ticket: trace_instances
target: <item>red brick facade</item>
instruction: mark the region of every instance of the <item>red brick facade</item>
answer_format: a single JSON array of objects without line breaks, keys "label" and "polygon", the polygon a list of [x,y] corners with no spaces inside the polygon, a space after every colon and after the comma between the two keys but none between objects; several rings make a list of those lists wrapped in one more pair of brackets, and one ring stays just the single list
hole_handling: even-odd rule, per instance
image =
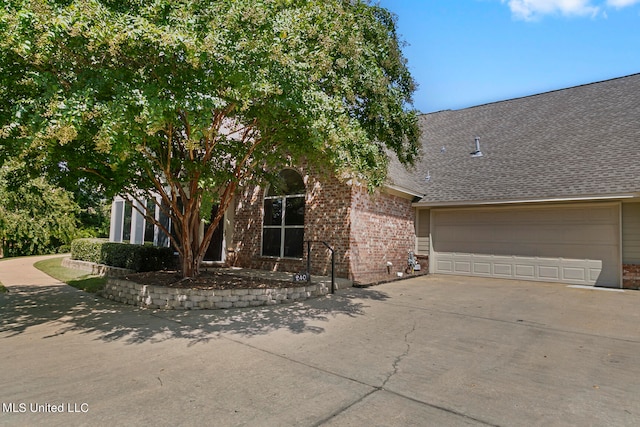
[{"label": "red brick facade", "polygon": [[354,282],[367,283],[387,280],[397,277],[395,273],[404,271],[407,264],[408,252],[415,249],[414,210],[411,205],[411,200],[381,192],[372,195],[364,188],[356,186],[352,188],[350,254],[351,272]]},{"label": "red brick facade", "polygon": [[623,264],[623,289],[633,289],[640,290],[640,265],[632,264]]},{"label": "red brick facade", "polygon": [[[386,280],[396,277],[396,272],[404,270],[408,251],[415,247],[414,211],[409,200],[382,192],[371,195],[365,188],[341,181],[331,174],[320,173],[312,168],[297,168],[298,172],[302,175],[306,188],[305,221],[304,240],[325,241],[336,250],[336,276],[348,278],[355,282],[364,284]],[[306,270],[306,245],[304,259],[294,259],[262,257],[261,250],[264,188],[254,187],[243,191],[237,198],[235,208],[233,243],[235,265],[250,268],[296,272]],[[330,251],[320,243],[313,243],[311,254],[311,274],[329,275],[331,271]],[[391,267],[387,268],[387,262],[393,263]]]}]

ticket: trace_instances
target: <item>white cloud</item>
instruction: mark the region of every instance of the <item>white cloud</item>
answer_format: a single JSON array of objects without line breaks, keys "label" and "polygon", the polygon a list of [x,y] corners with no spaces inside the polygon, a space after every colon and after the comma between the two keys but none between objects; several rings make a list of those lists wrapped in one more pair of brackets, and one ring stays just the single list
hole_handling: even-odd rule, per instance
[{"label": "white cloud", "polygon": [[507,4],[515,18],[529,21],[538,19],[545,15],[560,14],[566,16],[585,16],[594,17],[601,13],[606,14],[604,9],[608,7],[618,8],[617,9],[640,4],[640,0],[610,0],[595,2],[592,0],[501,0],[501,2]]},{"label": "white cloud", "polygon": [[[511,10],[515,18],[526,20],[534,20],[543,15],[560,13],[567,16],[596,16],[601,8],[591,5],[590,0],[502,0],[503,3],[507,3]],[[614,1],[633,1],[631,0],[611,0]]]},{"label": "white cloud", "polygon": [[634,5],[640,3],[640,0],[607,0],[607,5],[617,8],[621,8]]}]

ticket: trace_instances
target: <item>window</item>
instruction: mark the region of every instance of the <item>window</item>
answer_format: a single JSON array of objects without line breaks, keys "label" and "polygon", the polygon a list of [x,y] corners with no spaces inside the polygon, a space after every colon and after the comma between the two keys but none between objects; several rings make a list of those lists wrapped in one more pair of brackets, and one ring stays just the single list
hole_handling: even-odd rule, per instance
[{"label": "window", "polygon": [[[144,239],[143,239],[145,243],[149,242],[154,244],[155,230],[155,226],[153,222],[145,217]],[[153,199],[148,199],[146,205],[146,209],[147,215],[154,217],[152,218],[157,218],[155,202]]]},{"label": "window", "polygon": [[110,241],[117,242],[122,242],[123,227],[124,215],[124,200],[115,200],[112,205],[112,209],[110,229]]},{"label": "window", "polygon": [[[133,208],[132,204],[121,197],[116,197],[112,204],[110,231],[109,237],[111,242],[124,242],[136,244],[151,243],[160,246],[169,246],[168,238],[152,221],[145,218],[137,209]],[[149,199],[141,205],[136,202],[136,206],[146,206],[146,212],[150,215],[157,219],[168,229],[170,229],[170,221],[163,213],[161,209],[157,209],[155,200]]]},{"label": "window", "polygon": [[269,188],[264,199],[264,211],[262,245],[262,255],[276,257],[303,258],[304,234],[305,188],[302,178],[295,170],[287,169],[280,172],[280,181]]},{"label": "window", "polygon": [[125,201],[124,207],[122,239],[121,237],[122,241],[127,242],[131,241],[131,235],[132,217],[133,211],[131,203]]}]

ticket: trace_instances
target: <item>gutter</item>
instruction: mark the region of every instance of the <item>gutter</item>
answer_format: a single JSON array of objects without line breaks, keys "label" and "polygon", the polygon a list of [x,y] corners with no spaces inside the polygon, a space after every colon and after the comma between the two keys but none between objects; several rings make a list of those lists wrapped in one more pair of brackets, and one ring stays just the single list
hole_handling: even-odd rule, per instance
[{"label": "gutter", "polygon": [[395,185],[386,184],[382,187],[387,190],[391,190],[389,192],[402,193],[413,198],[417,197],[422,198],[426,195],[422,192],[418,192],[417,190],[413,190],[403,187]]},{"label": "gutter", "polygon": [[623,193],[619,194],[602,196],[584,196],[557,198],[529,199],[505,200],[470,200],[442,202],[416,202],[411,205],[416,208],[423,207],[448,207],[465,206],[488,205],[530,204],[539,203],[579,202],[582,201],[603,201],[610,200],[631,199],[640,197],[640,193]]}]

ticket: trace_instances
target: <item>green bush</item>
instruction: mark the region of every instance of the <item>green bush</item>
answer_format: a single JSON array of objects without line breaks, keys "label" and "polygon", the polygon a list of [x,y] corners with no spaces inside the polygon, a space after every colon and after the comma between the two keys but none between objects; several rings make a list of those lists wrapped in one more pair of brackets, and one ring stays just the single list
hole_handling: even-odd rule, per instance
[{"label": "green bush", "polygon": [[102,253],[102,246],[109,241],[105,239],[87,238],[73,240],[71,244],[71,258],[75,260],[79,260],[101,264],[103,264],[101,255]]},{"label": "green bush", "polygon": [[139,272],[148,271],[154,271],[175,268],[176,263],[173,250],[165,247],[157,247],[150,245],[139,245],[109,242],[104,239],[78,239],[73,241],[71,247],[72,259],[76,259],[116,267],[131,269]]},{"label": "green bush", "polygon": [[101,248],[101,264],[135,270],[132,266],[135,252],[135,245],[124,243],[105,242]]},{"label": "green bush", "polygon": [[154,271],[166,269],[174,269],[176,266],[176,259],[173,248],[167,247],[157,247],[150,245],[142,245],[144,246],[133,245],[137,246],[133,257],[132,268],[138,271]]}]

